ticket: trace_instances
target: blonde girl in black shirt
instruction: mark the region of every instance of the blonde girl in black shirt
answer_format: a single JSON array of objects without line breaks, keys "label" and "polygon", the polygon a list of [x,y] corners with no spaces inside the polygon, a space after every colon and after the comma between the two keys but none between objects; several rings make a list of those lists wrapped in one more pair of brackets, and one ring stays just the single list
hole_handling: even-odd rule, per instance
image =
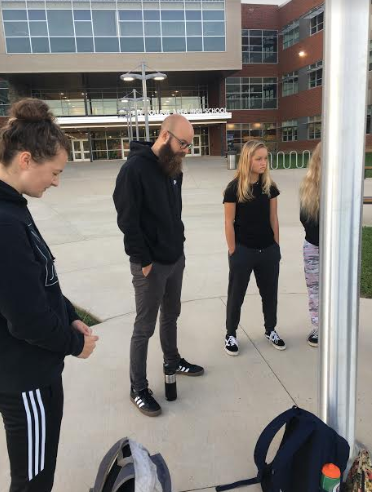
[{"label": "blonde girl in black shirt", "polygon": [[225,232],[228,249],[229,277],[226,323],[225,352],[230,355],[238,355],[238,345],[236,333],[240,320],[242,306],[252,271],[253,270],[262,301],[265,331],[265,336],[276,349],[283,351],[286,347],[285,342],[281,339],[275,329],[277,322],[277,300],[279,265],[281,257],[279,243],[279,226],[277,212],[277,198],[279,191],[270,176],[268,162],[268,150],[264,143],[257,141],[249,141],[243,146],[235,179],[228,184],[224,194],[225,224]]}]

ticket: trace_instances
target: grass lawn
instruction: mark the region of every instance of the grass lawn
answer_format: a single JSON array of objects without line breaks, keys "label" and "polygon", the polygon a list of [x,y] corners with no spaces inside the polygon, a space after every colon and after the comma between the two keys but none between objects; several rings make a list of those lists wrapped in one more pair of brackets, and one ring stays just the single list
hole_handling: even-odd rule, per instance
[{"label": "grass lawn", "polygon": [[82,309],[78,308],[75,306],[76,311],[79,316],[83,322],[89,326],[92,326],[96,325],[100,323],[100,321],[89,313]]},{"label": "grass lawn", "polygon": [[372,227],[363,227],[362,234],[362,253],[361,276],[361,297],[372,298]]}]

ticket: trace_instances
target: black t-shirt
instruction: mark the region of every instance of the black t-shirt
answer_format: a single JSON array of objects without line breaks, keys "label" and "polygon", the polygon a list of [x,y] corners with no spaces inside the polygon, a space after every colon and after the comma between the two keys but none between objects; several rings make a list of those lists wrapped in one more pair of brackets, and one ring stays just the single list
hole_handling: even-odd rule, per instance
[{"label": "black t-shirt", "polygon": [[261,179],[253,185],[253,191],[254,199],[241,203],[238,202],[237,189],[238,182],[235,178],[227,187],[225,191],[223,203],[236,203],[236,212],[234,225],[236,242],[244,245],[250,248],[261,249],[267,248],[275,243],[274,234],[270,222],[270,199],[277,197],[280,193],[276,186],[272,186],[270,190],[270,197],[264,193],[261,183]]},{"label": "black t-shirt", "polygon": [[319,246],[319,220],[315,221],[311,219],[308,218],[306,214],[302,211],[300,213],[300,219],[302,223],[305,230],[305,237],[306,241],[316,246]]}]

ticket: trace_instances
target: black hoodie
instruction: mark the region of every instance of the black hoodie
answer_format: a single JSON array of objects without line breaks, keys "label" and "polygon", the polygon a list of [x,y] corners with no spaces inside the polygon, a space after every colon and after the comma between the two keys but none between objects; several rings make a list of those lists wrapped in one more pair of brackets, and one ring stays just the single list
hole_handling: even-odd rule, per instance
[{"label": "black hoodie", "polygon": [[0,180],[0,392],[10,393],[28,391],[49,385],[61,375],[65,355],[78,355],[83,351],[84,337],[69,325],[78,317],[71,303],[62,294],[54,264],[54,258],[38,230],[27,207],[27,200],[12,187]]},{"label": "black hoodie", "polygon": [[113,197],[118,216],[117,221],[119,227],[124,234],[124,244],[126,253],[130,256],[130,262],[139,263],[144,267],[155,261],[159,263],[168,264],[174,263],[183,255],[184,235],[184,226],[181,219],[182,205],[181,190],[183,177],[182,173],[175,178],[168,177],[161,168],[158,158],[151,149],[151,144],[132,142],[127,161],[122,167],[118,176]]}]

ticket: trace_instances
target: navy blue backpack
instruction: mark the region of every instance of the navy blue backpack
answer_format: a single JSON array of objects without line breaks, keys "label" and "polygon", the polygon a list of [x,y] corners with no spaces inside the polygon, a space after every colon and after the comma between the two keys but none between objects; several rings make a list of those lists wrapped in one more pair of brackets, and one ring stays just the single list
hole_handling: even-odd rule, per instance
[{"label": "navy blue backpack", "polygon": [[[293,407],[275,418],[264,430],[259,438],[254,451],[254,460],[258,470],[257,477],[240,481],[230,484],[217,486],[216,491],[221,492],[243,486],[261,484],[263,492],[320,492],[321,471],[324,464],[331,463],[337,465],[343,473],[348,461],[350,449],[346,440],[338,435],[335,431],[313,414],[297,407]],[[266,463],[267,454],[274,437],[283,426],[285,426],[285,432],[275,457],[271,463]]]}]

